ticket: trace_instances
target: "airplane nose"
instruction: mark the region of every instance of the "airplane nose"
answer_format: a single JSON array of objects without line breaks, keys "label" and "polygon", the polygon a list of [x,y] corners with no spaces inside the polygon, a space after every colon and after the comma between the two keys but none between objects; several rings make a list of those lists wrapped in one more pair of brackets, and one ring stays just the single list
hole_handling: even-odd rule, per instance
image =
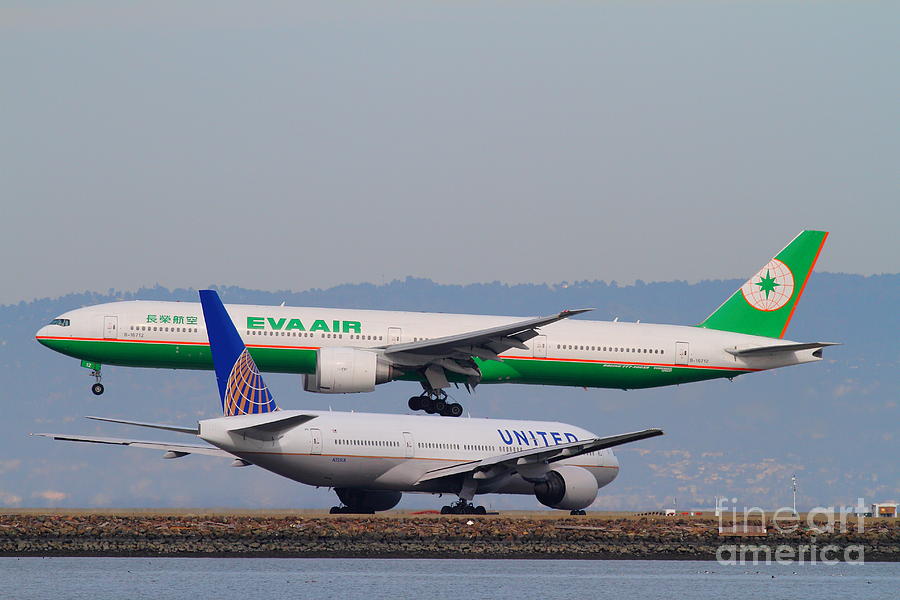
[{"label": "airplane nose", "polygon": [[47,346],[47,342],[44,338],[48,335],[48,331],[49,327],[45,325],[36,332],[35,337],[40,344]]}]

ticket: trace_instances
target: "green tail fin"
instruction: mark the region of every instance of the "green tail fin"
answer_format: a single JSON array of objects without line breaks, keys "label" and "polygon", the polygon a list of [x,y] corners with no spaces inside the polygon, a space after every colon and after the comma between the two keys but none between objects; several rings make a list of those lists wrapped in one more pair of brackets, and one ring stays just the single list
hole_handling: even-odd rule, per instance
[{"label": "green tail fin", "polygon": [[783,337],[829,232],[806,230],[793,239],[788,245],[752,277],[715,311],[698,326],[707,328],[777,338]]}]

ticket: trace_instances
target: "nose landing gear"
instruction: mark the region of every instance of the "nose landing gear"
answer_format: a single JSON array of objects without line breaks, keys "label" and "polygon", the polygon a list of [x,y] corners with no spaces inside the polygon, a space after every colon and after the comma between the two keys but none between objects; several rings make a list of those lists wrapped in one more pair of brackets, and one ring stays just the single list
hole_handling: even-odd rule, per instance
[{"label": "nose landing gear", "polygon": [[448,395],[442,390],[429,390],[420,395],[409,398],[408,405],[409,409],[415,411],[422,410],[429,414],[439,414],[443,416],[458,417],[462,415],[463,409],[462,405],[458,403],[447,403]]}]

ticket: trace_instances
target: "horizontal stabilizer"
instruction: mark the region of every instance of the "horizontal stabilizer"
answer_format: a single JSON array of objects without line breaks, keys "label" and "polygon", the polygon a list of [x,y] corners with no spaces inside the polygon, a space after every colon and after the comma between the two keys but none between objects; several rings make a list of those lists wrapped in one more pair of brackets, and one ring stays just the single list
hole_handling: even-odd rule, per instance
[{"label": "horizontal stabilizer", "polygon": [[652,428],[640,431],[600,438],[595,438],[562,444],[535,448],[495,456],[484,459],[436,469],[428,472],[418,479],[417,484],[436,479],[486,470],[497,467],[514,472],[519,465],[541,463],[551,463],[608,448],[665,434],[661,429]]},{"label": "horizontal stabilizer", "polygon": [[270,436],[283,432],[316,418],[316,415],[302,414],[289,414],[285,415],[283,411],[268,413],[272,418],[257,423],[229,428],[228,432],[237,433],[254,437],[253,433],[264,434]]},{"label": "horizontal stabilizer", "polygon": [[187,427],[163,424],[148,423],[102,417],[90,416],[84,417],[93,420],[116,423],[131,425],[156,429],[172,431],[191,434],[199,434],[199,430],[198,427]]},{"label": "horizontal stabilizer", "polygon": [[726,349],[727,352],[735,356],[750,356],[760,354],[768,354],[792,352],[813,349],[818,349],[830,346],[839,345],[841,343],[817,342],[812,343],[804,343],[782,344],[759,346],[744,348],[738,348]]},{"label": "horizontal stabilizer", "polygon": [[119,445],[163,451],[167,453],[173,453],[169,457],[190,454],[198,454],[222,457],[235,458],[235,456],[221,449],[205,445],[186,444],[126,439],[107,437],[61,434],[47,433],[34,433],[30,435],[50,438],[55,440],[66,441]]}]

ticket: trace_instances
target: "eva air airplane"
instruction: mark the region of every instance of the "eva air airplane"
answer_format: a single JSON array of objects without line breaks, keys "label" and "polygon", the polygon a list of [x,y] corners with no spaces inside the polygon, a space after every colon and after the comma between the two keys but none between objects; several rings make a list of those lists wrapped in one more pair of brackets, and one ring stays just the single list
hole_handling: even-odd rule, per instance
[{"label": "eva air airplane", "polygon": [[[409,399],[409,409],[458,417],[463,411],[461,404],[447,402],[446,389],[452,384],[514,383],[626,389],[657,387],[739,375],[821,360],[826,342],[798,342],[782,339],[827,236],[827,232],[803,231],[698,326],[575,320],[567,319],[586,310],[566,310],[550,316],[530,318],[476,315],[250,305],[228,305],[227,310],[260,371],[303,374],[305,390],[320,393],[351,393],[372,391],[375,385],[395,380],[419,381],[424,393]],[[125,301],[80,308],[60,315],[38,331],[35,339],[53,350],[80,359],[96,379],[91,391],[101,395],[100,365],[188,369],[213,369],[201,304],[180,302]]]}]

